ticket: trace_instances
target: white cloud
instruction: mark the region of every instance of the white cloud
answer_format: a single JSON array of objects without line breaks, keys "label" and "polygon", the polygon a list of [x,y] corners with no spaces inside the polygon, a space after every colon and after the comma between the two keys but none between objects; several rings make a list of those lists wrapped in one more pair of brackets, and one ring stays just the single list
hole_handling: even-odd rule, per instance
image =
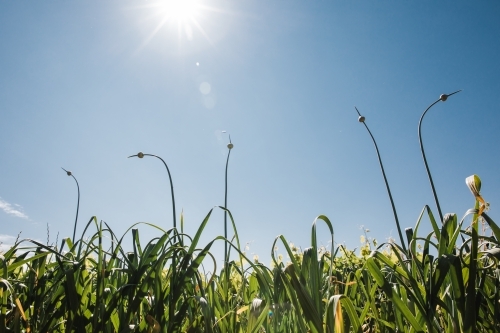
[{"label": "white cloud", "polygon": [[14,243],[16,239],[16,237],[9,235],[0,234],[0,243]]},{"label": "white cloud", "polygon": [[5,201],[0,197],[0,209],[4,211],[6,213],[13,216],[29,220],[29,218],[26,214],[22,212],[22,208],[20,205],[16,204],[13,205]]},{"label": "white cloud", "polygon": [[8,235],[0,234],[0,253],[6,252],[8,250],[13,246],[16,240],[16,237]]}]

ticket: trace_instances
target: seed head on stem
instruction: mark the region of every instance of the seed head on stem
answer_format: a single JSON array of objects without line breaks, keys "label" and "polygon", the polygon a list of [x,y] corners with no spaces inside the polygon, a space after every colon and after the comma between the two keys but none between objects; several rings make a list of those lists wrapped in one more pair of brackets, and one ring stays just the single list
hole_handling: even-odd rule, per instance
[{"label": "seed head on stem", "polygon": [[437,195],[429,167],[427,161],[423,145],[421,133],[421,127],[423,119],[426,113],[436,104],[441,101],[445,101],[451,96],[461,91],[461,89],[450,94],[441,94],[439,98],[428,107],[423,113],[420,119],[418,127],[418,133],[420,146],[423,159],[426,170],[429,180],[433,194],[434,199],[437,207],[439,216],[441,221],[443,222],[443,216]]},{"label": "seed head on stem", "polygon": [[[145,156],[149,156],[154,157],[162,161],[167,171],[169,178],[171,190],[172,207],[173,219],[173,225],[174,229],[176,229],[176,221],[175,202],[174,191],[172,179],[168,166],[164,160],[160,157],[156,155],[150,154],[146,154],[139,152],[138,154],[129,156],[129,157],[137,157],[142,159]],[[176,281],[177,271],[176,273],[177,261],[177,252],[174,252],[172,258],[172,268],[171,285],[173,285],[173,282]],[[175,311],[174,313],[175,308],[173,299],[173,293],[170,293],[169,298],[170,298],[169,303],[170,301],[169,308],[169,318],[174,318]],[[176,237],[177,230],[174,231],[174,241]],[[168,329],[166,330],[170,332],[172,330]]]},{"label": "seed head on stem", "polygon": [[397,214],[396,210],[390,189],[384,169],[378,147],[374,138],[371,132],[365,122],[365,117],[361,115],[356,106],[355,109],[358,114],[358,121],[364,125],[368,132],[371,137],[375,147],[379,162],[382,173],[388,194],[391,204],[393,212],[394,217],[398,231],[402,247],[405,253],[407,252],[402,233]]},{"label": "seed head on stem", "polygon": [[[232,143],[231,139],[230,134],[228,134],[229,138],[229,143],[227,144],[228,152],[226,163],[225,174],[225,199],[224,206],[227,210],[227,201],[228,193],[227,195],[228,183],[227,177],[228,175],[228,167],[229,159],[231,151],[234,146]],[[227,211],[225,211],[224,214],[224,236],[227,240]],[[225,245],[225,263],[226,265],[228,260],[227,255],[227,242]],[[224,134],[227,131],[223,131]]]},{"label": "seed head on stem", "polygon": [[72,172],[65,169],[61,167],[61,169],[62,169],[66,172],[67,176],[71,176],[75,181],[76,182],[78,195],[77,202],[76,216],[75,218],[73,236],[72,240],[73,244],[75,240],[76,229],[78,218],[79,207],[80,195],[79,185],[77,180],[72,173]]},{"label": "seed head on stem", "polygon": [[[227,239],[228,235],[227,234],[227,210],[224,210],[224,238],[226,239],[224,245],[224,264],[225,288],[224,286],[225,292],[225,296],[227,300],[228,295],[228,291],[227,287],[229,283],[229,267],[228,263],[229,257]],[[231,141],[230,135],[228,133],[229,137],[229,143],[227,144],[228,152],[226,163],[225,172],[225,195],[224,208],[227,209],[228,190],[228,165],[231,151],[234,146]],[[227,133],[224,130],[223,133]]]},{"label": "seed head on stem", "polygon": [[176,220],[175,205],[175,201],[173,185],[172,179],[168,166],[164,160],[160,157],[156,155],[152,154],[145,154],[141,152],[140,152],[135,155],[128,156],[128,158],[135,157],[141,158],[141,159],[145,156],[149,156],[154,157],[162,161],[167,171],[169,178],[171,190],[172,203],[173,211],[173,227],[176,228]]}]

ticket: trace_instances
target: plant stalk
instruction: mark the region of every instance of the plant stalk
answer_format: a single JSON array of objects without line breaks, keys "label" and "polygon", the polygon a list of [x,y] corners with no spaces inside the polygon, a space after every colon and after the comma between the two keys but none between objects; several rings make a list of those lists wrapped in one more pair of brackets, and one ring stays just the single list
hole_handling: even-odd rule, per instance
[{"label": "plant stalk", "polygon": [[140,158],[143,158],[143,156],[150,156],[155,157],[161,160],[163,163],[167,171],[169,178],[170,185],[171,191],[172,208],[173,218],[173,226],[175,230],[176,228],[176,216],[175,201],[173,183],[170,171],[169,170],[168,166],[164,160],[160,157],[156,155],[152,154],[146,154],[140,153],[138,154],[129,156],[130,159],[130,157],[134,157],[136,156]]},{"label": "plant stalk", "polygon": [[66,170],[63,168],[62,168],[67,174],[67,175],[72,177],[75,181],[76,182],[78,195],[77,202],[76,216],[75,218],[73,235],[72,239],[72,243],[74,244],[76,232],[77,223],[78,219],[79,207],[80,197],[80,193],[79,184],[77,180],[71,172]]},{"label": "plant stalk", "polygon": [[446,101],[448,97],[457,93],[461,91],[461,89],[450,94],[443,94],[424,111],[419,121],[418,130],[419,141],[420,147],[426,170],[429,180],[433,194],[433,195],[438,211],[441,222],[443,222],[443,216],[435,188],[427,161],[422,140],[421,131],[421,127],[423,119],[426,113],[436,104],[440,101]]},{"label": "plant stalk", "polygon": [[389,197],[394,217],[398,231],[399,236],[402,247],[405,253],[407,253],[407,251],[402,233],[400,225],[395,206],[390,189],[385,172],[383,165],[378,147],[373,135],[372,134],[365,122],[365,118],[361,114],[355,106],[355,109],[359,116],[358,120],[363,123],[368,132],[371,137],[375,147],[380,166],[386,187]]}]

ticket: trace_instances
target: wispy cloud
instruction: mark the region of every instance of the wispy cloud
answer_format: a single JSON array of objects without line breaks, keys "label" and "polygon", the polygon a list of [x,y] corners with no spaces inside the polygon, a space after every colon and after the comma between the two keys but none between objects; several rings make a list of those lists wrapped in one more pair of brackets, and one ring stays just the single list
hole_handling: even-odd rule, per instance
[{"label": "wispy cloud", "polygon": [[0,253],[6,252],[8,250],[13,246],[16,240],[16,237],[8,235],[0,234]]},{"label": "wispy cloud", "polygon": [[22,212],[22,208],[20,205],[16,204],[13,205],[8,202],[4,200],[0,197],[0,209],[2,210],[7,214],[17,217],[29,220],[29,218],[26,214]]}]

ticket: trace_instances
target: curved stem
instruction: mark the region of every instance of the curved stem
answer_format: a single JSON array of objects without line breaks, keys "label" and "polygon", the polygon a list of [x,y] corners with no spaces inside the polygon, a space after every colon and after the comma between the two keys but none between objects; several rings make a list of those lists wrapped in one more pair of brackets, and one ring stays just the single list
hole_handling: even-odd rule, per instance
[{"label": "curved stem", "polygon": [[379,151],[377,144],[371,132],[365,122],[364,117],[363,118],[356,107],[355,108],[360,118],[360,122],[362,122],[370,135],[374,144],[379,162],[382,173],[386,187],[389,197],[391,204],[392,209],[398,232],[403,249],[405,253],[407,252],[405,244],[400,225],[395,206],[390,189],[385,172]]},{"label": "curved stem", "polygon": [[[176,216],[175,201],[173,183],[170,171],[169,170],[168,166],[164,160],[160,157],[156,155],[152,154],[142,154],[142,156],[150,156],[155,157],[161,160],[163,163],[167,171],[169,178],[170,185],[171,191],[171,195],[173,214],[173,227],[176,228]],[[131,157],[140,156],[138,155],[131,155],[133,156],[129,156],[129,158]]]},{"label": "curved stem", "polygon": [[442,94],[439,99],[434,102],[425,110],[420,118],[418,128],[419,143],[426,170],[429,180],[433,194],[433,195],[438,211],[441,222],[443,222],[443,216],[435,188],[427,161],[422,140],[421,131],[421,127],[423,119],[426,113],[436,104],[440,101],[446,101],[448,97],[457,93],[461,91],[461,89],[450,94]]},{"label": "curved stem", "polygon": [[79,208],[80,194],[79,184],[77,180],[71,172],[66,170],[63,168],[62,168],[67,174],[67,175],[72,177],[75,181],[77,186],[78,195],[77,202],[76,216],[75,218],[73,235],[72,239],[73,245],[75,239],[77,223],[78,219]]},{"label": "curved stem", "polygon": [[438,103],[442,99],[438,99],[427,108],[423,113],[419,121],[418,130],[419,142],[422,155],[424,163],[429,180],[438,212],[441,222],[443,221],[443,216],[435,188],[427,161],[423,145],[421,134],[421,125],[424,117],[428,110],[433,106]]},{"label": "curved stem", "polygon": [[[176,228],[176,218],[175,201],[173,185],[172,177],[167,164],[162,158],[156,155],[152,154],[147,154],[139,153],[128,157],[136,157],[142,158],[145,156],[151,156],[160,159],[163,163],[168,173],[171,190],[172,208],[173,215],[174,239],[175,241],[177,231]],[[175,306],[174,293],[170,291],[169,298],[169,322],[167,331],[169,331],[172,326],[174,322],[175,312]],[[175,286],[177,278],[176,270],[177,262],[177,251],[174,250],[172,257],[172,272],[170,284],[171,288]]]},{"label": "curved stem", "polygon": [[227,232],[227,200],[228,194],[227,196],[228,184],[228,166],[230,155],[231,150],[234,145],[232,144],[230,134],[229,137],[229,144],[227,145],[228,153],[226,162],[225,175],[225,195],[224,208],[226,209],[224,212],[224,236],[225,240],[224,245],[224,280],[225,278],[224,288],[225,302],[229,302],[228,298],[228,294],[229,288],[228,290],[229,280],[229,271],[228,260],[229,258],[227,238],[228,237]]},{"label": "curved stem", "polygon": [[[227,210],[227,191],[228,185],[227,187],[228,181],[227,182],[228,172],[228,165],[231,149],[229,149],[228,152],[226,164],[225,173],[225,199],[224,206]],[[224,238],[227,240],[227,211],[224,211]],[[228,256],[227,241],[225,243],[225,245],[224,260],[226,266],[228,262]]]},{"label": "curved stem", "polygon": [[164,160],[160,157],[155,155],[149,154],[145,154],[145,156],[152,156],[157,158],[161,160],[166,168],[168,173],[171,190],[171,196],[173,211],[173,227],[176,228],[176,216],[175,201],[173,183],[172,178],[168,166]]}]

